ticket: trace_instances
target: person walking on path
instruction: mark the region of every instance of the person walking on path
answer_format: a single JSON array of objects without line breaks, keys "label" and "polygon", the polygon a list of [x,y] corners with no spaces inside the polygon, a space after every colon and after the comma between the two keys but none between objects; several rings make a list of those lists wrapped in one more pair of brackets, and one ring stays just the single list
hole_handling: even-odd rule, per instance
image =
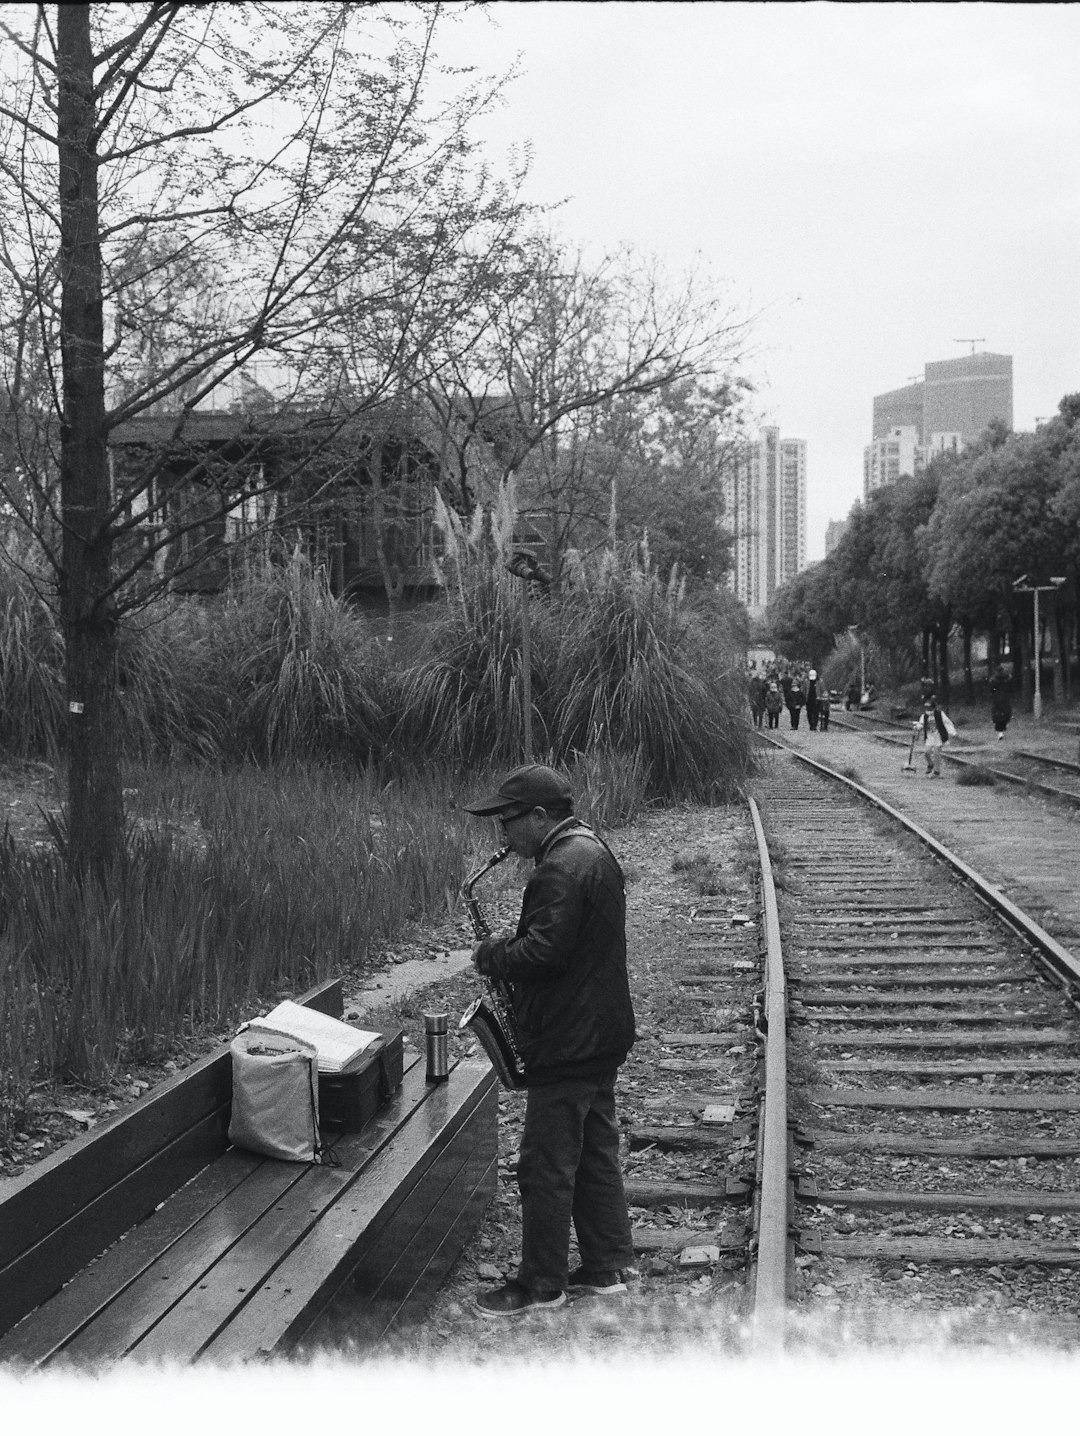
[{"label": "person walking on path", "polygon": [[831,711],[831,697],[827,687],[822,687],[818,706],[819,728],[822,733],[828,731]]},{"label": "person walking on path", "polygon": [[995,670],[990,684],[991,706],[991,719],[999,742],[1004,740],[1006,731],[1012,715],[1008,676],[1004,668],[999,665]]},{"label": "person walking on path", "polygon": [[956,737],[956,729],[949,717],[937,703],[935,696],[931,694],[924,701],[922,713],[914,724],[915,734],[921,738],[928,777],[941,778],[941,757],[944,745],[952,738]]},{"label": "person walking on path", "polygon": [[[574,816],[571,787],[562,775],[545,765],[531,764],[510,772],[495,793],[465,808],[474,815],[497,817],[512,851],[534,861],[514,937],[482,939],[472,953],[477,972],[509,985],[527,1091],[525,1116],[517,1169],[522,1215],[521,1258],[516,1278],[476,1298],[478,1312],[488,1318],[508,1318],[565,1304],[567,1291],[608,1296],[627,1291],[622,1275],[633,1263],[631,1227],[621,1172],[615,1102],[616,1074],[635,1040],[635,1023],[627,971],[624,878],[619,863],[601,837]],[[571,1222],[576,1232],[581,1266],[568,1271]]]},{"label": "person walking on path", "polygon": [[798,730],[801,711],[805,701],[803,689],[800,680],[796,677],[791,683],[787,693],[787,703],[792,730]]},{"label": "person walking on path", "polygon": [[756,728],[761,728],[765,711],[765,700],[766,684],[764,678],[756,672],[751,675],[749,682],[749,698],[753,722]]},{"label": "person walking on path", "polygon": [[812,668],[808,673],[805,691],[805,700],[808,724],[811,731],[817,731],[819,718],[819,695],[817,683],[817,673]]},{"label": "person walking on path", "polygon": [[783,696],[777,682],[771,682],[768,686],[765,697],[765,707],[768,721],[767,725],[770,730],[779,728],[779,716],[783,707]]}]

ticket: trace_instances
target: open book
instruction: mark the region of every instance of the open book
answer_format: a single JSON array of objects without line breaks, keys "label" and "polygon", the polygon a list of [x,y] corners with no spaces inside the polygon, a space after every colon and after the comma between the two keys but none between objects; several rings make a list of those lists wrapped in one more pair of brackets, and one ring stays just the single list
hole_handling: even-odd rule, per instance
[{"label": "open book", "polygon": [[256,1018],[247,1024],[248,1028],[271,1030],[307,1042],[316,1048],[318,1056],[318,1072],[328,1074],[346,1073],[358,1065],[365,1052],[380,1035],[376,1032],[364,1031],[314,1010],[286,1000],[262,1017]]}]

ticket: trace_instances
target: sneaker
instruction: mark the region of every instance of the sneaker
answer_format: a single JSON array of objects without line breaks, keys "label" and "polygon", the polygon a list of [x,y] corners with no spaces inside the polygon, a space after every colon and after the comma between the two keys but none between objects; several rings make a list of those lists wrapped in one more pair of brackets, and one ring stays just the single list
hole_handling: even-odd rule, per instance
[{"label": "sneaker", "polygon": [[482,1316],[495,1319],[520,1316],[532,1311],[557,1309],[567,1302],[566,1292],[536,1293],[517,1281],[512,1280],[499,1287],[478,1296],[475,1303],[477,1310]]},{"label": "sneaker", "polygon": [[589,1293],[597,1295],[613,1295],[627,1292],[627,1286],[623,1279],[623,1273],[619,1271],[594,1271],[580,1268],[569,1274],[568,1285],[570,1294],[581,1293]]}]

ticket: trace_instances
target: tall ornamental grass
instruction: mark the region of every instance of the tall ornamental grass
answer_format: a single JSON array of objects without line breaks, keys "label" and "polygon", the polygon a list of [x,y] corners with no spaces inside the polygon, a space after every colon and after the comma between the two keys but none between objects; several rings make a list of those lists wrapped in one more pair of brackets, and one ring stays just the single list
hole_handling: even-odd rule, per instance
[{"label": "tall ornamental grass", "polygon": [[[734,659],[698,630],[678,579],[662,582],[642,548],[610,551],[564,594],[529,597],[534,752],[558,763],[598,753],[615,755],[640,770],[649,798],[715,802],[734,796],[752,763],[739,705],[740,684]],[[402,678],[402,716],[390,740],[394,754],[412,753],[464,767],[519,762],[523,751],[521,583],[504,571],[512,523],[497,509],[488,528],[475,523],[468,532],[457,518],[443,512],[447,554],[443,602],[426,615],[430,652]]]},{"label": "tall ornamental grass", "polygon": [[195,658],[193,683],[205,706],[205,720],[221,760],[271,762],[350,758],[364,763],[379,755],[388,723],[386,689],[392,683],[384,651],[348,602],[331,594],[326,573],[295,550],[284,557],[267,552],[236,578],[223,598],[215,604],[212,621]]},{"label": "tall ornamental grass", "polygon": [[63,709],[63,647],[60,631],[48,599],[50,591],[43,565],[29,545],[10,534],[0,540],[0,747],[21,757],[38,757],[54,761],[58,753]]}]

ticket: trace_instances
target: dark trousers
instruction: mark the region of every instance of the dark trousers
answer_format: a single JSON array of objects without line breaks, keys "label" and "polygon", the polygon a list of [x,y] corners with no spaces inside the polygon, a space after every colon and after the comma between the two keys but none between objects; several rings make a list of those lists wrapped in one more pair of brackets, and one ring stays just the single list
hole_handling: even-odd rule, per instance
[{"label": "dark trousers", "polygon": [[601,1079],[572,1079],[529,1088],[517,1172],[522,1208],[522,1250],[518,1281],[541,1293],[565,1290],[568,1277],[570,1228],[573,1221],[582,1266],[592,1271],[618,1271],[633,1264],[631,1229],[621,1173],[613,1073]]},{"label": "dark trousers", "polygon": [[797,707],[789,707],[790,725],[792,729],[798,729],[799,725],[801,708]]},{"label": "dark trousers", "polygon": [[767,716],[769,729],[777,729],[779,725],[779,712],[768,712]]}]

